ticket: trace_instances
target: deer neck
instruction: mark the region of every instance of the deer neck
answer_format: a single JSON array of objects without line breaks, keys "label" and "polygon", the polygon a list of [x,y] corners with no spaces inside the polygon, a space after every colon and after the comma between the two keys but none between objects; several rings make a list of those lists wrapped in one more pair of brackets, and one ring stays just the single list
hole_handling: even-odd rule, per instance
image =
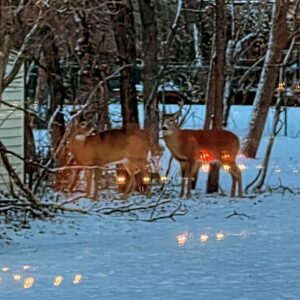
[{"label": "deer neck", "polygon": [[179,129],[175,129],[171,131],[173,132],[172,133],[168,131],[166,135],[164,135],[164,139],[167,146],[175,158],[180,161],[185,161],[189,158],[183,153],[182,154],[182,149],[183,145],[182,144],[182,140],[180,136],[180,131]]},{"label": "deer neck", "polygon": [[176,128],[172,129],[164,130],[163,133],[163,137],[168,147],[171,149],[177,148],[178,144],[180,141],[179,134],[179,130]]}]

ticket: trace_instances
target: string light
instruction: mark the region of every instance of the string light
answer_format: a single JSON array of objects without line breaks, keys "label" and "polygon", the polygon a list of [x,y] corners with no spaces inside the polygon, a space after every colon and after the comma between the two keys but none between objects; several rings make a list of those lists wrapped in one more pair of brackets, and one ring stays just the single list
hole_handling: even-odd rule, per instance
[{"label": "string light", "polygon": [[151,182],[151,178],[149,176],[145,176],[144,178],[143,176],[143,183],[146,184],[150,184]]},{"label": "string light", "polygon": [[231,167],[229,167],[231,166],[227,164],[223,164],[223,167],[225,171],[229,171]]},{"label": "string light", "polygon": [[297,84],[295,88],[295,92],[298,93],[300,93],[300,84]]},{"label": "string light", "polygon": [[126,177],[124,176],[117,176],[116,180],[118,185],[119,183],[121,185],[126,183]]},{"label": "string light", "polygon": [[285,83],[286,82],[280,82],[278,86],[278,90],[281,92],[285,91],[285,86],[286,88]]},{"label": "string light", "polygon": [[165,176],[161,176],[160,179],[162,183],[166,183],[168,181],[168,177]]}]

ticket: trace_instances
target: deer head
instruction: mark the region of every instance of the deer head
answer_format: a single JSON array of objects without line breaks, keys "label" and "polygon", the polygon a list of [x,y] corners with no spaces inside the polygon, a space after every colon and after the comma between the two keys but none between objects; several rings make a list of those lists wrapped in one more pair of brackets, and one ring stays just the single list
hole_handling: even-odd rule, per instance
[{"label": "deer head", "polygon": [[179,118],[181,115],[184,102],[182,101],[178,103],[179,107],[179,109],[176,113],[172,113],[166,114],[168,113],[163,112],[161,116],[162,122],[161,129],[162,127],[163,132],[163,136],[168,136],[173,134],[173,132],[179,129],[179,125],[178,124]]}]

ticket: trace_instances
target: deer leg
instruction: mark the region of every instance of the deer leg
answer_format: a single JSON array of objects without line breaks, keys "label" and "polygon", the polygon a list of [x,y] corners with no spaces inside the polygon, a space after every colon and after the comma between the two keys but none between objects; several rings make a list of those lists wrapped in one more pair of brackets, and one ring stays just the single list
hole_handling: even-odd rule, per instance
[{"label": "deer leg", "polygon": [[[138,166],[142,175],[143,185],[144,189],[143,191],[149,199],[151,196],[151,191],[150,187],[151,181],[152,180],[147,167],[147,161],[141,160],[138,161]],[[146,182],[145,183],[144,178],[147,177],[150,179],[150,182]]]},{"label": "deer leg", "polygon": [[242,197],[243,196],[242,185],[242,181],[241,172],[236,163],[237,162],[232,162],[230,166],[230,172],[232,175],[233,180],[233,184],[234,186],[232,188],[231,197],[234,197],[235,195],[236,184],[238,183],[238,197]]},{"label": "deer leg", "polygon": [[93,173],[92,175],[92,170],[90,169],[86,169],[85,172],[85,176],[86,186],[85,190],[86,190],[87,197],[91,197],[93,196],[92,189],[93,191],[92,181]]},{"label": "deer leg", "polygon": [[140,171],[134,163],[129,162],[125,164],[124,165],[124,166],[126,170],[129,175],[129,181],[124,191],[124,198],[126,199],[129,193],[131,193],[134,189],[136,184],[135,179],[135,175]]},{"label": "deer leg", "polygon": [[187,171],[187,163],[185,162],[180,162],[181,168],[181,190],[180,197],[182,198],[184,196],[185,190],[185,184],[187,173],[186,175]]},{"label": "deer leg", "polygon": [[199,170],[197,162],[191,161],[193,162],[189,162],[187,168],[187,178],[188,182],[187,193],[187,198],[191,198],[192,195],[191,192],[195,178],[193,177],[196,175],[196,171],[198,171]]},{"label": "deer leg", "polygon": [[85,171],[86,187],[86,192],[88,197],[93,199],[96,200],[97,200],[98,192],[99,179],[100,175],[100,170],[94,169],[89,169]]},{"label": "deer leg", "polygon": [[231,172],[232,180],[232,184],[230,196],[233,197],[235,196],[236,186],[237,181],[234,174],[232,173]]},{"label": "deer leg", "polygon": [[198,161],[197,163],[196,161],[195,166],[193,173],[192,184],[192,189],[195,190],[196,188],[197,181],[200,167],[200,163]]},{"label": "deer leg", "polygon": [[78,169],[73,169],[75,170],[71,170],[70,179],[68,180],[69,182],[66,187],[69,192],[73,192],[75,188],[79,178],[80,172],[80,170]]},{"label": "deer leg", "polygon": [[93,180],[93,191],[92,198],[95,200],[97,200],[99,188],[99,181],[101,173],[101,169],[100,171],[97,167],[96,169],[92,170],[93,176],[94,177]]}]

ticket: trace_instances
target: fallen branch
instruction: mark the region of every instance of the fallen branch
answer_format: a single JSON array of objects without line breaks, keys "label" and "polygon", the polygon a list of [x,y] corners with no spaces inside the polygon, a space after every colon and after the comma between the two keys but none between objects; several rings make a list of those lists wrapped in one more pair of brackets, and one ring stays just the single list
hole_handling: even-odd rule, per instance
[{"label": "fallen branch", "polygon": [[227,219],[228,219],[234,216],[243,217],[245,217],[249,219],[253,219],[254,218],[248,215],[243,213],[239,213],[235,210],[234,209],[233,213],[225,217]]}]

